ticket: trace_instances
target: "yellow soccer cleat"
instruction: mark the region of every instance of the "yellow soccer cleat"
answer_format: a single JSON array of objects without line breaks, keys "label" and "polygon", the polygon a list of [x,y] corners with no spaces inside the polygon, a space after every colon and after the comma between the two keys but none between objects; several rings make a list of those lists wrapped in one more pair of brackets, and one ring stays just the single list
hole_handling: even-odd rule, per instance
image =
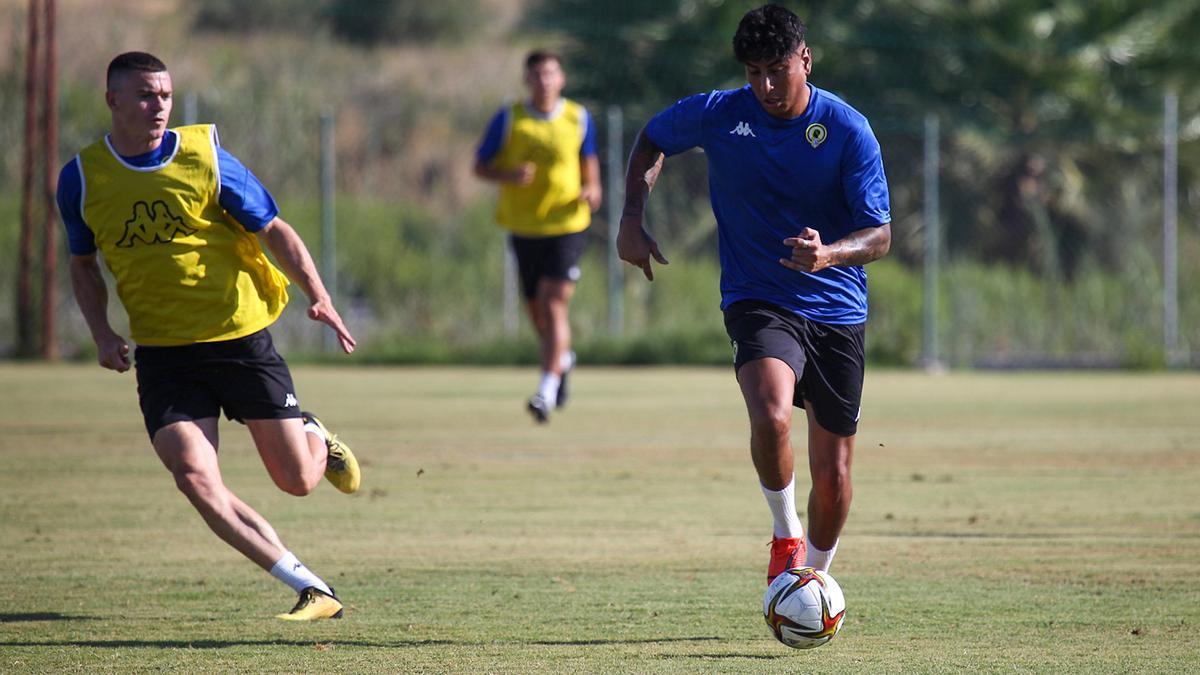
[{"label": "yellow soccer cleat", "polygon": [[276,618],[287,621],[307,621],[323,619],[340,619],[343,615],[343,604],[333,595],[327,594],[314,587],[307,587],[300,594],[299,600],[290,612],[283,614],[276,615]]},{"label": "yellow soccer cleat", "polygon": [[348,494],[356,492],[360,487],[361,473],[356,459],[350,448],[335,435],[330,432],[315,415],[307,412],[302,412],[302,418],[306,423],[311,422],[317,425],[325,435],[328,454],[325,476],[338,490]]}]

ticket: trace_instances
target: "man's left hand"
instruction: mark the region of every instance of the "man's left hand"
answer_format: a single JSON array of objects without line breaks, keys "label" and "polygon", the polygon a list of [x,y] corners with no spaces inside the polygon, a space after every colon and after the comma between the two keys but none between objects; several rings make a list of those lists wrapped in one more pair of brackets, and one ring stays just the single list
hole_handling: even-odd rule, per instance
[{"label": "man's left hand", "polygon": [[586,203],[592,213],[597,212],[600,207],[602,198],[602,187],[598,184],[583,184],[581,190],[579,200]]},{"label": "man's left hand", "polygon": [[819,232],[811,228],[806,228],[797,236],[783,240],[783,244],[792,248],[792,254],[790,259],[784,258],[779,260],[780,264],[795,271],[813,273],[833,265],[831,249],[822,243]]},{"label": "man's left hand", "polygon": [[331,301],[327,299],[322,299],[309,306],[308,315],[310,319],[324,323],[334,329],[341,347],[346,354],[351,354],[354,350],[357,343],[346,327]]}]

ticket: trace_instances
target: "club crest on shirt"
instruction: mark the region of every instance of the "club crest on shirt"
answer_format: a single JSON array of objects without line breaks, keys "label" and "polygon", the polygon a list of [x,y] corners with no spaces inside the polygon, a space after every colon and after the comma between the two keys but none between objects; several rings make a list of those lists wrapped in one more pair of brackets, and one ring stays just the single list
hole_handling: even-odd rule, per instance
[{"label": "club crest on shirt", "polygon": [[805,138],[814,149],[820,145],[826,140],[828,133],[826,128],[821,123],[812,123],[806,129],[805,134]]},{"label": "club crest on shirt", "polygon": [[164,201],[156,200],[152,205],[144,201],[138,201],[133,206],[132,217],[125,222],[125,232],[116,245],[120,247],[129,248],[138,242],[147,244],[171,242],[176,236],[190,236],[198,231],[194,228],[187,226],[181,218],[174,215]]}]

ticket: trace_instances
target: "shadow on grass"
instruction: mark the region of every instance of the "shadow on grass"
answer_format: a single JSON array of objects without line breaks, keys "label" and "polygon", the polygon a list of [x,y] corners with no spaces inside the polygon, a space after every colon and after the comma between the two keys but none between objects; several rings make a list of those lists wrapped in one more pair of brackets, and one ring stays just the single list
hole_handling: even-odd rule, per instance
[{"label": "shadow on grass", "polygon": [[279,646],[284,647],[306,647],[310,648],[319,643],[343,646],[384,648],[384,647],[408,647],[465,644],[447,640],[421,640],[382,642],[331,640],[74,640],[52,641],[27,641],[0,641],[0,647],[86,647],[107,649],[147,648],[170,649],[221,649],[250,646],[261,647]]},{"label": "shadow on grass", "polygon": [[698,637],[651,638],[637,639],[604,639],[582,640],[566,640],[558,641],[550,640],[514,641],[513,644],[544,646],[585,646],[618,645],[650,644],[661,643],[718,641],[723,639],[715,636],[702,636]]},{"label": "shadow on grass", "polygon": [[85,621],[96,620],[98,617],[70,615],[54,612],[32,612],[28,613],[0,613],[0,623],[34,622],[43,621]]},{"label": "shadow on grass", "polygon": [[749,654],[730,653],[726,654],[664,654],[659,658],[668,659],[714,660],[744,659],[763,660],[774,660],[778,659],[789,658],[791,654]]},{"label": "shadow on grass", "polygon": [[441,640],[404,640],[375,642],[358,640],[218,640],[122,640],[0,641],[0,647],[87,647],[109,649],[140,648],[181,649],[221,649],[246,646],[267,647],[271,646],[294,647],[310,647],[318,643],[342,646],[377,648],[391,648],[437,646],[502,646],[506,644],[514,646],[530,645],[543,646],[581,646],[624,645],[687,642],[718,641],[719,637],[679,637],[677,638],[642,639],[580,640],[576,641],[518,640],[510,642]]}]

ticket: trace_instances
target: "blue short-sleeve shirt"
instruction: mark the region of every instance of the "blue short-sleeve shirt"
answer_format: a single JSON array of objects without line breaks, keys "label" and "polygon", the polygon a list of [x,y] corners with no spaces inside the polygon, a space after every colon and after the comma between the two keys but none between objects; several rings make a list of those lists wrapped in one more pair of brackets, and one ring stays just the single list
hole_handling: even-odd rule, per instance
[{"label": "blue short-sleeve shirt", "polygon": [[798,118],[783,121],[764,111],[749,86],[695,95],[681,100],[652,118],[645,130],[648,139],[670,156],[700,146],[707,156],[711,203],[718,226],[722,308],[740,300],[754,299],[774,303],[815,321],[833,324],[865,323],[867,314],[866,273],[861,266],[827,268],[816,273],[795,272],[777,262],[791,256],[791,248],[781,242],[808,227],[818,231],[823,243],[832,243],[857,230],[891,223],[889,194],[879,145],[865,117],[834,95],[810,84],[811,98],[806,111]]}]

